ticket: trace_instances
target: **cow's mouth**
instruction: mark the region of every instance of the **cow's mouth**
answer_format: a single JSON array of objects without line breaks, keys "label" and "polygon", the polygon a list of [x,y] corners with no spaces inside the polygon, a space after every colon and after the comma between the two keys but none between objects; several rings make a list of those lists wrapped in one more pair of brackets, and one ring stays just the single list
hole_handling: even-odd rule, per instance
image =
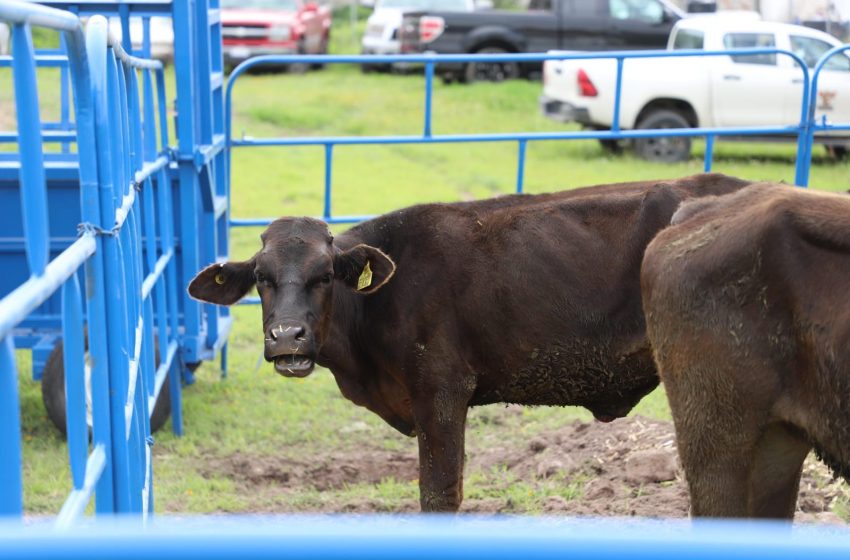
[{"label": "cow's mouth", "polygon": [[299,354],[290,354],[278,356],[274,358],[275,370],[280,374],[287,377],[305,377],[313,371],[315,363],[313,359],[307,356]]}]

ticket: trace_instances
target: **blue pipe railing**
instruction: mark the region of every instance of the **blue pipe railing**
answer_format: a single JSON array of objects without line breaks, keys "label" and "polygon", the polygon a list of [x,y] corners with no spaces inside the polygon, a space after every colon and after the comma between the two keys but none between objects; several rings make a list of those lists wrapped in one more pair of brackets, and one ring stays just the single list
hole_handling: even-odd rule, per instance
[{"label": "blue pipe railing", "polygon": [[783,523],[713,521],[688,522],[682,520],[566,519],[523,517],[398,517],[374,516],[303,516],[275,517],[157,518],[144,525],[127,520],[84,525],[71,532],[50,531],[39,525],[0,525],[0,556],[24,559],[53,558],[96,560],[119,557],[129,560],[154,558],[255,559],[280,559],[386,560],[402,558],[414,560],[513,560],[519,558],[563,560],[709,560],[797,559],[846,560],[850,554],[850,532],[844,527],[791,526]]},{"label": "blue pipe railing", "polygon": [[[234,69],[227,84],[225,104],[228,147],[232,149],[253,146],[325,146],[325,198],[322,219],[331,224],[354,223],[370,217],[353,215],[337,216],[331,213],[333,147],[339,145],[430,144],[472,142],[517,142],[516,193],[524,190],[526,147],[528,142],[577,139],[619,140],[624,139],[672,137],[706,137],[704,169],[710,172],[715,136],[730,136],[794,135],[798,137],[798,145],[802,147],[810,136],[809,103],[809,70],[801,58],[790,51],[774,48],[716,50],[714,51],[697,50],[600,52],[586,53],[550,53],[479,55],[350,55],[340,56],[318,55],[271,55],[255,57],[244,62]],[[391,64],[400,62],[425,66],[424,119],[422,134],[416,135],[310,137],[232,138],[232,121],[233,87],[244,73],[254,67],[272,64]],[[611,59],[616,61],[616,76],[612,127],[608,130],[551,132],[515,132],[491,134],[434,134],[432,119],[433,80],[436,64],[479,62],[509,62],[522,63],[552,60],[587,60],[591,59]],[[791,126],[714,127],[622,130],[620,120],[620,109],[623,92],[623,68],[626,60],[656,58],[711,57],[754,54],[771,54],[789,57],[802,71],[803,79],[800,84],[802,96],[799,124]],[[797,156],[795,180],[798,185],[806,186],[808,178],[809,158]],[[267,226],[274,218],[230,218],[231,227]],[[230,155],[228,151],[228,173],[232,173]],[[246,303],[256,303],[258,298],[249,298]],[[808,152],[803,148],[801,153],[807,156]]]}]

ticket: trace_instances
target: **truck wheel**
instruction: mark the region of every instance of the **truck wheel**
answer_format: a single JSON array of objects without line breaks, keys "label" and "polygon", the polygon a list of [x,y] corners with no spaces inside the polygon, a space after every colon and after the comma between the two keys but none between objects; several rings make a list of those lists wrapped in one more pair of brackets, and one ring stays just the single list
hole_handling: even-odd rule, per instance
[{"label": "truck wheel", "polygon": [[[323,55],[328,54],[329,36],[327,34],[323,36],[321,45],[318,54]],[[322,63],[316,63],[312,65],[312,68],[317,70],[322,69],[326,66]]]},{"label": "truck wheel", "polygon": [[[296,62],[290,64],[287,69],[288,73],[293,74],[304,74],[308,71],[310,66],[306,63],[302,62]],[[303,39],[298,42],[297,52],[298,55],[305,55],[306,53],[304,46]]]},{"label": "truck wheel", "polygon": [[[483,81],[500,82],[509,79],[514,79],[520,75],[518,62],[489,62],[485,63],[479,62],[466,64],[461,79],[465,83],[471,83],[477,81]],[[508,54],[508,51],[499,47],[485,47],[472,52],[472,54]]]},{"label": "truck wheel", "polygon": [[[638,156],[649,161],[669,163],[685,161],[690,157],[691,141],[690,137],[663,137],[661,138],[641,138],[635,140],[635,151]],[[675,111],[669,110],[655,110],[646,115],[637,126],[638,129],[689,128],[692,127],[685,118]]]},{"label": "truck wheel", "polygon": [[[48,359],[42,377],[42,397],[49,418],[62,434],[66,434],[66,405],[64,377],[63,350],[63,342],[59,340]],[[152,414],[150,421],[151,433],[156,432],[164,425],[170,415],[171,407],[169,379],[166,377]],[[92,415],[89,355],[86,348],[85,358],[86,362],[85,370],[86,380],[86,419],[90,431],[92,426]],[[158,353],[158,345],[155,345],[156,363],[159,364]]]}]

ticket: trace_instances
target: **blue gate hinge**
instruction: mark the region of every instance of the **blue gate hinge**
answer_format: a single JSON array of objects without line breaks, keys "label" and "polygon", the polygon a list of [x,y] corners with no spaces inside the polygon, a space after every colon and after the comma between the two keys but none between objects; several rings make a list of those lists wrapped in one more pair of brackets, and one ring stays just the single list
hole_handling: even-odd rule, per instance
[{"label": "blue gate hinge", "polygon": [[155,441],[153,436],[148,436],[145,438],[146,444],[150,447],[152,447],[153,446]]}]

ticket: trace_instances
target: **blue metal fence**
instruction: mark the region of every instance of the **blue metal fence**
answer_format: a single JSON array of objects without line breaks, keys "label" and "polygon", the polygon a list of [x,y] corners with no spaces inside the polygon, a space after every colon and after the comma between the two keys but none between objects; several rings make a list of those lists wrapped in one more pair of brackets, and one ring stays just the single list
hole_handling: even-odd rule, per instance
[{"label": "blue metal fence", "polygon": [[[339,56],[318,55],[304,56],[260,56],[245,61],[236,68],[228,81],[225,107],[228,127],[232,121],[233,91],[238,79],[249,70],[260,66],[290,64],[298,62],[308,64],[382,64],[403,63],[424,66],[424,120],[421,135],[308,137],[235,138],[228,128],[228,145],[231,149],[258,146],[325,146],[324,204],[321,218],[330,223],[355,223],[371,216],[347,215],[339,216],[332,213],[332,175],[334,147],[340,145],[422,144],[476,142],[513,142],[517,143],[516,192],[523,192],[527,142],[578,139],[623,140],[652,137],[706,137],[704,170],[709,171],[712,166],[714,139],[719,136],[748,136],[789,135],[797,137],[798,153],[796,164],[795,183],[801,186],[807,186],[814,134],[827,129],[814,122],[814,103],[812,103],[809,69],[800,57],[789,51],[774,48],[734,49],[718,51],[688,50],[573,53],[476,55],[425,55]],[[516,132],[493,134],[434,134],[432,122],[434,68],[439,64],[478,62],[504,62],[525,63],[549,60],[586,60],[591,59],[616,60],[616,77],[612,127],[608,130],[549,132]],[[714,57],[738,55],[771,54],[789,57],[801,70],[803,78],[800,82],[801,100],[799,124],[790,126],[712,127],[623,130],[620,121],[620,108],[623,91],[623,66],[629,59]],[[274,218],[231,218],[230,227],[267,226]]]},{"label": "blue metal fence", "polygon": [[[0,230],[0,260],[4,273],[0,282],[0,464],[0,515],[22,513],[21,441],[15,349],[33,347],[35,374],[37,349],[49,351],[60,334],[63,341],[67,433],[73,488],[57,518],[65,526],[80,516],[94,494],[97,513],[147,513],[153,511],[150,416],[168,378],[174,431],[181,434],[180,379],[191,379],[192,366],[224,346],[230,324],[226,312],[204,310],[180,288],[202,264],[226,256],[227,244],[221,57],[217,0],[123,2],[119,3],[53,2],[66,10],[12,0],[0,4],[0,20],[12,25],[12,57],[0,56],[0,67],[12,67],[18,130],[0,133],[0,143],[17,145],[17,151],[0,152],[0,195],[4,220]],[[166,92],[162,62],[130,55],[129,17],[142,14],[148,29],[150,15],[173,16],[176,32],[189,39],[177,57],[178,146],[169,147]],[[59,122],[41,122],[37,68],[60,67]],[[33,47],[33,26],[60,31],[62,49],[44,52]],[[95,14],[83,29],[79,14],[116,13],[122,21],[124,47],[109,35],[107,19]],[[150,44],[147,30],[143,51],[149,53]],[[44,148],[59,142],[59,151]],[[208,76],[198,81],[194,72]]]}]

